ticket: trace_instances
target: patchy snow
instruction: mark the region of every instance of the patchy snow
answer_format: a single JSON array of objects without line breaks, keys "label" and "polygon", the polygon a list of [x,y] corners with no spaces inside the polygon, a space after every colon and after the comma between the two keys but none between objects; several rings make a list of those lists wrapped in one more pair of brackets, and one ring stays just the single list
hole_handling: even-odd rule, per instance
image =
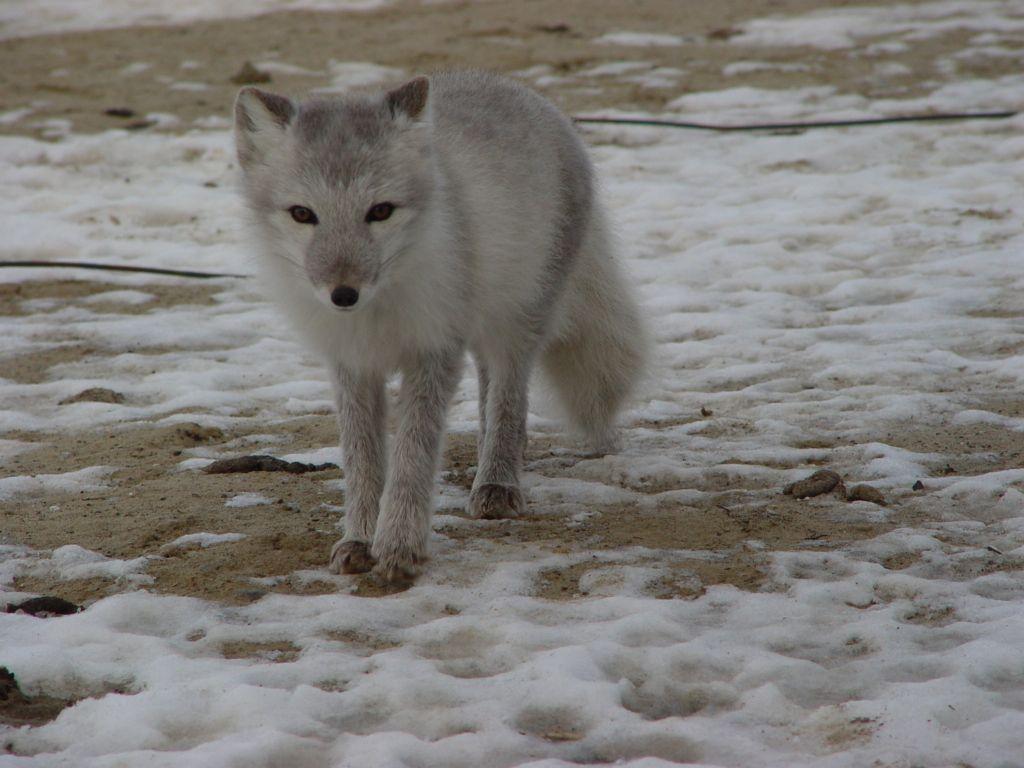
[{"label": "patchy snow", "polygon": [[[653,69],[654,65],[650,62],[642,61],[619,61],[603,63],[581,71],[577,75],[591,77],[617,76]],[[526,70],[518,74],[525,78],[546,73],[550,69],[542,69],[538,71]]]},{"label": "patchy snow", "polygon": [[257,493],[241,493],[233,496],[225,502],[225,506],[230,507],[245,507],[265,505],[272,503],[272,500],[261,494]]},{"label": "patchy snow", "polygon": [[84,298],[83,302],[87,304],[102,303],[118,303],[130,305],[140,305],[148,303],[156,299],[153,294],[141,291],[127,289],[102,292]]},{"label": "patchy snow", "polygon": [[283,10],[356,11],[373,9],[385,5],[388,0],[182,0],[172,3],[161,0],[45,0],[6,0],[0,7],[0,38],[20,37],[61,32],[155,24],[181,24],[208,19],[242,17]]},{"label": "patchy snow", "polygon": [[7,587],[15,577],[24,576],[69,579],[108,578],[141,585],[151,582],[153,578],[143,573],[152,557],[145,556],[129,559],[110,558],[77,545],[69,544],[48,552],[32,551],[27,549],[7,547],[0,548],[0,586]]},{"label": "patchy snow", "polygon": [[808,71],[812,68],[809,64],[792,62],[735,61],[722,68],[722,74],[728,77],[739,76],[757,72],[783,71],[787,72],[800,71]]},{"label": "patchy snow", "polygon": [[216,460],[214,459],[204,457],[202,458],[192,458],[183,460],[177,464],[177,471],[192,471],[202,469],[211,464]]},{"label": "patchy snow", "polygon": [[321,448],[314,451],[288,454],[281,457],[285,461],[315,464],[331,463],[341,466],[342,458],[340,448],[332,445]]},{"label": "patchy snow", "polygon": [[6,125],[18,122],[32,113],[35,110],[29,106],[24,108],[7,110],[0,113],[0,125]]},{"label": "patchy snow", "polygon": [[97,466],[64,473],[9,476],[0,478],[0,501],[44,496],[49,494],[104,490],[109,487],[102,481],[115,471],[116,467]]},{"label": "patchy snow", "polygon": [[661,47],[669,47],[682,45],[685,39],[680,36],[660,33],[647,33],[627,31],[607,33],[595,39],[595,43],[602,44],[633,47],[646,47],[650,46]]},{"label": "patchy snow", "polygon": [[745,45],[782,46],[808,46],[826,49],[855,48],[863,38],[889,36],[900,39],[885,42],[890,45],[923,40],[948,32],[987,31],[1012,38],[1024,32],[1024,14],[1017,0],[945,0],[938,2],[825,9],[798,16],[758,19],[745,23],[740,33],[729,38],[729,43]]},{"label": "patchy snow", "polygon": [[24,441],[4,439],[0,439],[0,467],[6,466],[10,459],[22,453],[35,449],[39,446],[34,443]]},{"label": "patchy snow", "polygon": [[[246,534],[236,533],[228,533],[218,534],[203,532],[182,535],[162,547],[167,550],[195,545],[205,548],[219,544],[241,541],[246,538]],[[227,506],[249,506],[269,503],[269,500],[262,497],[255,501],[243,499],[244,503],[232,504],[231,501],[247,496],[260,496],[257,494],[241,494],[228,501]]]},{"label": "patchy snow", "polygon": [[134,62],[127,65],[120,70],[121,76],[131,77],[142,73],[148,70],[152,67],[152,64],[145,62]]},{"label": "patchy snow", "polygon": [[328,67],[332,81],[331,85],[314,89],[314,92],[327,94],[336,93],[344,93],[353,89],[387,84],[402,80],[405,74],[401,69],[363,62],[337,61],[331,60]]},{"label": "patchy snow", "polygon": [[170,90],[174,90],[196,92],[202,92],[209,89],[209,85],[203,82],[189,81],[177,81],[169,84]]},{"label": "patchy snow", "polygon": [[870,118],[915,114],[1003,110],[1012,111],[1020,107],[1017,95],[1024,86],[1024,75],[1009,75],[993,80],[963,80],[941,85],[926,96],[913,99],[869,99],[859,94],[838,92],[834,86],[822,85],[778,91],[774,89],[742,86],[715,92],[702,92],[683,95],[668,104],[668,108],[688,120],[717,120],[734,124],[821,119],[828,120]]},{"label": "patchy snow", "polygon": [[255,66],[258,70],[270,73],[274,73],[288,75],[294,75],[315,76],[321,74],[321,72],[285,62],[274,60],[264,60],[256,62]]},{"label": "patchy snow", "polygon": [[[577,462],[553,477],[536,461],[526,476],[537,519],[568,509],[577,524],[596,510],[632,503],[646,512],[703,498],[709,481],[777,489],[825,461],[853,481],[869,480],[897,502],[885,508],[861,501],[844,508],[849,521],[890,521],[895,530],[827,552],[807,546],[770,554],[771,582],[764,592],[715,585],[694,599],[658,599],[651,587],[687,558],[721,555],[633,546],[611,552],[566,554],[448,535],[501,524],[438,514],[430,568],[412,590],[383,599],[359,597],[346,577],[330,595],[267,595],[250,606],[224,606],[139,591],[101,599],[80,614],[43,620],[23,615],[0,616],[0,657],[29,693],[84,698],[46,726],[1,731],[16,753],[0,760],[4,766],[524,766],[550,768],[614,763],[649,768],[687,762],[713,766],[1020,766],[1024,737],[1024,569],[1024,468],[949,466],[943,450],[905,442],[910,433],[992,429],[1024,434],[1024,277],[1023,118],[1009,121],[889,126],[787,135],[705,134],[613,127],[588,130],[608,200],[659,343],[656,368],[627,420],[621,453]],[[330,414],[331,393],[317,360],[298,345],[247,280],[217,280],[210,304],[119,307],[164,277],[111,276],[121,300],[31,304],[25,316],[0,316],[0,430],[64,431],[174,418],[250,425],[303,413]],[[0,137],[0,258],[82,259],[247,273],[229,132],[215,126],[178,137],[112,132],[48,142]],[[878,103],[823,87],[772,92],[749,88],[683,96],[674,113],[717,120],[861,116],[946,106],[996,107],[1019,99],[1021,77],[942,85],[928,98]],[[148,556],[118,561],[70,544],[48,553],[0,545],[0,584],[27,573],[115,577],[143,584]],[[0,495],[98,488],[110,467],[0,480]],[[86,344],[95,354],[57,366],[38,384],[2,378],[5,359]],[[921,28],[962,17],[998,30],[1013,28],[1013,3],[934,3]],[[535,596],[545,570],[590,565],[579,586],[587,596],[564,602]],[[56,404],[65,394],[95,382],[131,395],[126,404]],[[452,410],[454,431],[475,430],[475,382],[467,374]],[[230,643],[291,644],[294,656],[224,658]],[[560,430],[538,400],[529,423],[535,439]],[[439,508],[463,504],[464,490],[443,483]],[[335,446],[286,459],[337,460]],[[859,11],[842,31],[835,39],[858,39]],[[33,270],[4,270],[5,280],[40,280]],[[877,7],[871,24],[889,24],[897,9]],[[179,466],[198,469],[210,458],[193,456]],[[0,456],[12,457],[22,444],[5,441]],[[907,559],[902,570],[884,567],[889,558]],[[927,498],[909,490],[923,478]],[[926,523],[904,524],[926,510]]]}]

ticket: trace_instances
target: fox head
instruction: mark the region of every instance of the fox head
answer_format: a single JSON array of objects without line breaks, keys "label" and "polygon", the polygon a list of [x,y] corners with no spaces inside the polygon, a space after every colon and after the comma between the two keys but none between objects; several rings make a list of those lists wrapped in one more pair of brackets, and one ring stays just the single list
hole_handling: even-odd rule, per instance
[{"label": "fox head", "polygon": [[246,196],[260,226],[265,248],[303,270],[317,297],[338,309],[353,310],[367,305],[415,240],[417,227],[429,205],[435,174],[431,144],[427,78],[419,77],[388,93],[298,102],[251,87],[241,89],[235,104],[235,136]]}]

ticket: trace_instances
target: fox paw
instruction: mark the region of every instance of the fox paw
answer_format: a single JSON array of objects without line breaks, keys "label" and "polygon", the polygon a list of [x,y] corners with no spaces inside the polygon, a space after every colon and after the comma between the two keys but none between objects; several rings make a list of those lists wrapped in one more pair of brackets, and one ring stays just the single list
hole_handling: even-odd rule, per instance
[{"label": "fox paw", "polygon": [[355,574],[369,572],[373,567],[376,561],[371,554],[369,545],[365,542],[350,540],[339,540],[332,548],[329,565],[329,570],[334,573],[343,574]]},{"label": "fox paw", "polygon": [[426,554],[407,547],[401,547],[375,546],[373,554],[376,564],[373,568],[373,574],[378,580],[391,587],[404,588],[411,586],[421,571],[423,563],[428,559]]},{"label": "fox paw", "polygon": [[501,519],[515,517],[521,514],[525,509],[525,499],[520,489],[515,486],[492,484],[481,484],[470,493],[469,512],[472,517],[483,519]]}]

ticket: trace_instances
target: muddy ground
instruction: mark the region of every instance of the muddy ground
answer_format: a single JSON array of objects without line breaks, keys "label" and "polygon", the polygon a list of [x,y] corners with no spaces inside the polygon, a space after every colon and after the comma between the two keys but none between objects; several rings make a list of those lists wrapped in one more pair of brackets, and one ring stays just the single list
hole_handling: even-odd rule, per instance
[{"label": "muddy ground", "polygon": [[[515,3],[401,3],[373,12],[341,14],[294,12],[168,28],[146,27],[9,40],[0,47],[0,112],[32,105],[29,116],[0,125],[0,132],[41,137],[51,134],[54,120],[69,120],[71,131],[88,132],[135,124],[137,130],[182,131],[199,119],[227,115],[237,86],[229,80],[245,61],[280,60],[309,71],[290,75],[276,71],[267,87],[294,94],[330,84],[329,60],[372,62],[414,72],[472,65],[513,73],[546,64],[554,75],[573,75],[601,64],[628,59],[687,71],[677,84],[661,87],[597,75],[545,90],[570,112],[596,114],[605,109],[656,111],[683,93],[746,85],[779,89],[825,83],[871,97],[911,97],[942,75],[942,62],[963,46],[965,33],[953,31],[886,55],[891,74],[879,78],[875,60],[856,49],[829,51],[808,47],[744,48],[728,41],[751,18],[847,4],[806,0],[726,0],[681,4],[672,0],[635,3],[535,0]],[[47,550],[71,542],[119,559],[150,555],[151,589],[237,603],[257,599],[267,590],[303,593],[352,588],[349,581],[294,576],[296,571],[322,568],[335,533],[341,496],[322,481],[340,475],[338,469],[304,475],[275,474],[208,475],[176,470],[184,454],[199,445],[216,448],[258,432],[282,437],[279,454],[319,448],[336,440],[335,420],[326,412],[268,425],[252,414],[249,430],[223,431],[147,425],[66,434],[12,433],[2,437],[39,444],[2,467],[3,476],[69,471],[98,464],[119,467],[109,480],[110,490],[0,503],[1,540]],[[837,547],[924,519],[928,489],[904,489],[887,500],[895,512],[883,523],[849,514],[850,505],[835,494],[801,502],[782,495],[781,488],[732,481],[707,473],[707,500],[693,505],[608,506],[577,526],[557,512],[533,508],[525,518],[496,524],[442,524],[437,532],[455,541],[488,540],[498,554],[507,549],[613,557],[633,545],[665,552],[675,575],[648,586],[658,597],[693,597],[710,584],[727,583],[749,590],[773,588],[764,567],[768,552],[778,549]],[[959,475],[1021,465],[1019,434],[993,427],[972,427],[969,433],[902,430],[873,439],[916,450],[943,454]],[[37,282],[0,286],[0,314],[19,315],[28,299],[82,297],[111,289],[104,280],[50,280],[42,273]],[[88,347],[69,345],[41,355],[3,357],[3,376],[25,384],[51,380],[55,365],[102,354]],[[14,585],[22,591],[54,593],[82,604],[136,585],[102,578],[66,582],[26,575]],[[158,296],[144,307],[98,306],[109,312],[153,312],[173,305],[210,303],[216,285],[160,282],[136,287]],[[586,596],[579,580],[592,565],[585,560],[569,568],[545,572],[534,590],[541,598],[562,599]],[[595,44],[595,37],[622,30],[683,35],[683,46],[642,48]],[[456,483],[467,484],[474,461],[472,438],[456,435],[446,451],[445,469]],[[568,438],[533,442],[528,459],[532,471],[556,474],[572,466],[548,460],[556,450],[574,449]],[[245,540],[207,548],[166,549],[177,536],[198,531],[245,533]],[[753,71],[739,79],[722,74],[723,65],[740,60],[799,63],[804,69]],[[1014,62],[1005,58],[961,62],[958,77],[991,76]],[[268,505],[228,509],[222,500],[242,492],[259,492],[273,501]],[[177,123],[151,126],[144,117],[153,111],[174,115]],[[354,586],[361,595],[381,592],[366,579]],[[708,553],[706,557],[672,555],[677,550]],[[201,84],[185,91],[171,86],[182,81]],[[898,569],[911,563],[900,558],[883,564]],[[105,114],[111,107],[131,112],[127,117]],[[465,516],[461,509],[444,509],[453,519]],[[1005,411],[1021,410],[1021,403],[1004,403]],[[250,580],[278,576],[276,584]]]},{"label": "muddy ground", "polygon": [[[943,65],[974,34],[960,29],[919,41],[905,50],[868,53],[861,47],[836,51],[807,46],[749,47],[730,42],[750,18],[883,3],[810,0],[731,0],[681,4],[673,0],[648,0],[626,3],[613,0],[525,0],[518,2],[399,2],[375,11],[352,13],[285,12],[244,19],[208,21],[173,27],[138,27],[6,40],[0,48],[0,112],[32,106],[32,112],[19,120],[0,122],[0,133],[54,135],[53,120],[68,121],[73,132],[85,132],[116,128],[180,131],[211,115],[228,116],[237,85],[230,80],[246,62],[280,61],[307,71],[275,72],[266,87],[294,95],[330,85],[329,62],[368,62],[414,73],[450,68],[479,67],[510,73],[548,66],[553,77],[568,78],[605,63],[627,60],[647,63],[628,77],[603,74],[539,87],[568,111],[579,114],[608,109],[657,111],[682,94],[738,86],[785,88],[825,84],[873,98],[906,98],[918,94],[943,73]],[[678,35],[685,41],[679,46],[608,45],[595,42],[602,35],[623,30]],[[957,77],[987,77],[1013,66],[1013,59],[981,58],[957,62]],[[662,85],[637,83],[634,78],[663,67],[684,70],[684,78]],[[790,65],[790,69],[766,68],[728,77],[722,67],[740,60]],[[151,125],[146,116],[155,112],[179,119],[172,125]],[[881,76],[876,65],[883,60],[887,67]]]},{"label": "muddy ground", "polygon": [[[351,579],[302,572],[321,569],[334,539],[343,495],[323,482],[342,476],[338,468],[298,475],[274,472],[217,475],[180,470],[179,463],[201,447],[236,456],[251,434],[275,435],[277,455],[314,450],[334,442],[338,431],[332,414],[325,412],[267,424],[255,412],[228,431],[187,422],[166,426],[136,424],[68,434],[9,432],[3,437],[39,445],[8,460],[3,476],[72,471],[98,465],[119,467],[106,481],[110,489],[0,502],[3,541],[45,550],[71,543],[123,560],[150,555],[148,589],[233,603],[251,602],[269,591],[308,594],[347,589],[370,596],[385,593],[371,578]],[[657,497],[684,487],[636,478],[622,486],[649,495],[653,503],[604,505],[582,522],[574,521],[575,509],[563,512],[536,503],[521,520],[470,521],[461,507],[441,505],[439,514],[448,515],[436,531],[459,546],[488,545],[494,553],[593,555],[567,568],[543,571],[534,591],[540,598],[571,599],[587,595],[579,579],[590,570],[616,562],[672,564],[668,574],[646,586],[655,597],[695,597],[711,584],[727,583],[746,590],[772,589],[765,566],[772,550],[831,549],[927,519],[928,487],[886,494],[891,515],[876,519],[855,512],[839,491],[800,501],[757,479],[736,479],[711,467],[691,489],[708,492],[707,498],[691,505]],[[900,431],[877,436],[889,444],[942,456],[932,476],[975,474],[1018,465],[1023,458],[1017,433],[995,426],[951,427],[939,430]],[[67,580],[28,574],[15,580],[20,591],[60,595],[81,605],[139,585],[135,581],[104,578]],[[110,290],[111,284],[94,280],[30,282],[0,290],[0,314],[19,314],[26,299],[87,296]],[[582,457],[569,436],[543,436],[530,442],[526,468],[541,475],[566,476]],[[152,312],[177,304],[205,304],[217,288],[206,285],[157,283],[135,286],[158,297],[144,306],[113,305],[107,311]],[[46,380],[51,365],[100,352],[72,346],[57,354],[6,358],[4,376],[27,383]],[[475,463],[475,438],[460,434],[449,437],[443,468],[450,483],[468,489]],[[246,539],[210,547],[167,547],[177,537],[194,532],[242,532]],[[237,494],[256,492],[272,503],[247,507],[226,507],[223,501]],[[692,419],[706,421],[705,436],[743,427],[695,412]],[[1024,402],[986,403],[987,408],[1010,415],[1024,410]],[[895,557],[886,567],[901,570],[915,560]],[[110,391],[86,393],[85,398],[109,398]],[[680,426],[676,422],[645,426],[660,430]],[[645,547],[649,552],[638,561],[633,547]],[[995,567],[1020,566],[1003,559]]]}]

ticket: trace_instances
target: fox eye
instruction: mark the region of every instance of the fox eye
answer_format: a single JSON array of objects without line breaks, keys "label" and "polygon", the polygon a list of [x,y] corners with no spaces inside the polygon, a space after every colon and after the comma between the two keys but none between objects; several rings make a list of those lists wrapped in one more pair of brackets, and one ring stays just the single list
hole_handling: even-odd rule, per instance
[{"label": "fox eye", "polygon": [[395,206],[389,202],[383,202],[373,205],[368,211],[365,218],[367,223],[383,221],[389,218],[395,210]]},{"label": "fox eye", "polygon": [[309,208],[302,206],[291,206],[288,210],[294,221],[301,224],[309,224],[314,225],[318,223],[318,219],[315,213]]}]

